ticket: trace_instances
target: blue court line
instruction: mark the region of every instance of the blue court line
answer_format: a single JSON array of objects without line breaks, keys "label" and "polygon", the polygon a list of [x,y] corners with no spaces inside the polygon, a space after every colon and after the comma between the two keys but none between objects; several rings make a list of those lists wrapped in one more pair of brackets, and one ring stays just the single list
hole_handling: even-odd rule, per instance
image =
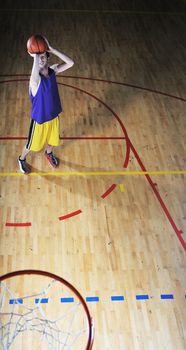
[{"label": "blue court line", "polygon": [[148,300],[149,299],[149,295],[145,295],[147,294],[143,295],[136,295],[136,300]]},{"label": "blue court line", "polygon": [[86,301],[89,302],[98,302],[99,301],[99,297],[95,296],[96,297],[86,297]]},{"label": "blue court line", "polygon": [[9,304],[23,304],[23,299],[10,299],[9,302]]},{"label": "blue court line", "polygon": [[64,297],[60,299],[61,303],[69,303],[74,302],[74,298],[72,297],[70,297],[66,298],[68,297]]},{"label": "blue court line", "polygon": [[[110,298],[111,301],[123,301],[127,299],[122,295],[114,295],[110,296]],[[136,300],[149,300],[151,297],[147,294],[139,294],[135,296]],[[86,302],[98,302],[100,301],[100,297],[98,296],[90,296],[85,298]],[[24,298],[19,298],[15,299],[9,299],[9,304],[23,304],[24,302]],[[74,298],[72,297],[64,297],[60,298],[60,300],[61,303],[72,303],[74,302]],[[172,300],[174,299],[174,294],[161,294],[160,297],[160,299],[165,300],[167,299]],[[49,298],[36,298],[35,301],[36,304],[40,303],[45,304],[46,304],[49,302]],[[185,300],[186,298],[186,293],[184,296]]]},{"label": "blue court line", "polygon": [[111,301],[124,301],[125,300],[124,296],[111,296]]},{"label": "blue court line", "polygon": [[36,304],[40,303],[44,303],[44,304],[48,303],[48,298],[37,298],[36,300],[35,298],[35,302]]},{"label": "blue court line", "polygon": [[161,299],[174,299],[174,295],[172,294],[161,294]]}]

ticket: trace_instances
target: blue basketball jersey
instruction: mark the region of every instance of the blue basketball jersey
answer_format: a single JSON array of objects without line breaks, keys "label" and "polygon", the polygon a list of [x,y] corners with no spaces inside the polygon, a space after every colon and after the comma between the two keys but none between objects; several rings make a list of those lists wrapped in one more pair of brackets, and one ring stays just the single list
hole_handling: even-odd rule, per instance
[{"label": "blue basketball jersey", "polygon": [[62,108],[59,95],[58,88],[56,80],[56,76],[54,70],[50,68],[48,68],[49,72],[48,70],[49,76],[47,77],[40,75],[41,79],[39,87],[35,96],[33,96],[30,92],[30,97],[32,104],[31,118],[40,124],[51,120],[58,116],[58,115],[62,110]]}]

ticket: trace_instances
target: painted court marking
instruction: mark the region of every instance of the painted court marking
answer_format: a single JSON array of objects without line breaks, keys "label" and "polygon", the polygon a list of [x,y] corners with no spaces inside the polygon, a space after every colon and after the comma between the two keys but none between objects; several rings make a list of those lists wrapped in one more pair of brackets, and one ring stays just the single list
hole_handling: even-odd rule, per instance
[{"label": "painted court marking", "polygon": [[[144,300],[148,300],[155,299],[151,296],[148,295],[150,294],[136,294],[135,296],[135,300],[138,301]],[[109,299],[113,302],[120,301],[125,301],[130,298],[125,298],[125,296],[123,295],[111,295]],[[101,301],[104,299],[102,299],[98,296],[87,296],[89,297],[85,297],[85,301],[88,302],[92,303],[96,302],[96,303]],[[63,297],[58,300],[62,303],[71,303],[75,302],[75,301],[74,297]],[[160,294],[159,297],[162,300],[174,300],[174,294]],[[35,304],[46,304],[50,302],[49,298],[36,298],[35,300]],[[22,304],[24,303],[24,299],[22,298],[18,298],[16,299],[9,299],[9,304]],[[186,294],[184,297],[186,298]]]},{"label": "painted court marking", "polygon": [[[71,137],[60,137],[60,140],[92,140],[125,140],[125,138],[124,136],[120,137],[108,136],[99,136],[101,137],[96,136],[78,137],[73,137],[69,136]],[[0,137],[0,140],[27,140],[28,138],[29,137],[13,136],[2,136],[4,137]]]},{"label": "painted court marking", "polygon": [[116,184],[112,184],[107,190],[106,192],[101,195],[101,198],[104,199],[115,189],[117,185]]},{"label": "painted court marking", "polygon": [[72,297],[64,297],[60,299],[61,303],[69,303],[74,302],[74,298]]},{"label": "painted court marking", "polygon": [[111,301],[124,301],[125,300],[124,296],[111,296]]},{"label": "painted court marking", "polygon": [[7,222],[5,225],[5,226],[10,227],[27,227],[32,225],[31,222],[19,223],[11,223]]},{"label": "painted court marking", "polygon": [[123,176],[150,175],[184,175],[186,174],[186,170],[178,170],[172,171],[166,170],[164,171],[113,171],[85,172],[33,172],[27,175],[21,173],[13,172],[1,172],[0,175],[1,177],[5,177],[18,176],[18,177],[23,176],[109,176],[116,175]]},{"label": "painted court marking", "polygon": [[174,299],[174,295],[172,294],[161,294],[160,298],[161,296],[161,299]]},{"label": "painted court marking", "polygon": [[62,216],[59,217],[59,220],[64,220],[77,215],[83,212],[81,211],[83,210],[78,210],[73,212],[72,212],[66,215]]},{"label": "painted court marking", "polygon": [[[66,87],[74,89],[80,92],[89,96],[97,101],[107,109],[115,118],[119,124],[123,133],[125,137],[126,145],[126,154],[125,159],[123,165],[124,169],[128,167],[130,152],[133,153],[141,169],[145,174],[144,174],[156,197],[159,203],[174,231],[184,250],[186,251],[186,242],[182,236],[182,230],[178,228],[160,194],[156,187],[156,184],[152,180],[145,167],[138,153],[130,140],[126,129],[124,125],[119,116],[115,113],[113,109],[111,108],[104,102],[99,98],[93,94],[85,90],[81,89],[76,86],[71,85],[57,82],[58,84]],[[91,81],[98,81],[111,84],[118,84],[124,86],[126,86],[143,90],[153,93],[159,94],[186,102],[186,99],[181,97],[175,96],[159,91],[151,89],[118,82],[111,81],[100,79],[81,77],[72,77],[77,79],[85,79]],[[20,79],[15,79],[0,81],[0,83],[7,83],[20,81],[21,82],[28,81],[28,79],[22,79],[18,78]],[[66,76],[67,78],[71,76]]]},{"label": "painted court marking", "polygon": [[143,295],[136,295],[136,300],[148,300],[149,299],[149,295],[145,295],[147,294]]},{"label": "painted court marking", "polygon": [[35,298],[35,303],[38,304],[43,303],[44,304],[48,303],[48,298],[37,298],[36,300]]}]

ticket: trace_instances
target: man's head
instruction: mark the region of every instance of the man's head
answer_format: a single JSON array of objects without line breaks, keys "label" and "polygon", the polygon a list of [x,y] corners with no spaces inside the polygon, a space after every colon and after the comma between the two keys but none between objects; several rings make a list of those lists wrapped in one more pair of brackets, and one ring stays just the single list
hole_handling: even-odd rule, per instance
[{"label": "man's head", "polygon": [[45,52],[41,54],[39,54],[39,68],[42,69],[46,69],[48,66],[48,60],[50,55],[49,52]]}]

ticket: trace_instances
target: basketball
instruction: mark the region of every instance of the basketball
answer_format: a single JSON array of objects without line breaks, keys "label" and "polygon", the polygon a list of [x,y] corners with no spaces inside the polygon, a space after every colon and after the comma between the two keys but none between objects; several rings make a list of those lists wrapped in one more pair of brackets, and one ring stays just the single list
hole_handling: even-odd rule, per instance
[{"label": "basketball", "polygon": [[27,42],[27,49],[29,53],[34,54],[40,54],[45,52],[49,49],[47,44],[43,36],[39,34],[37,34],[30,37]]}]

